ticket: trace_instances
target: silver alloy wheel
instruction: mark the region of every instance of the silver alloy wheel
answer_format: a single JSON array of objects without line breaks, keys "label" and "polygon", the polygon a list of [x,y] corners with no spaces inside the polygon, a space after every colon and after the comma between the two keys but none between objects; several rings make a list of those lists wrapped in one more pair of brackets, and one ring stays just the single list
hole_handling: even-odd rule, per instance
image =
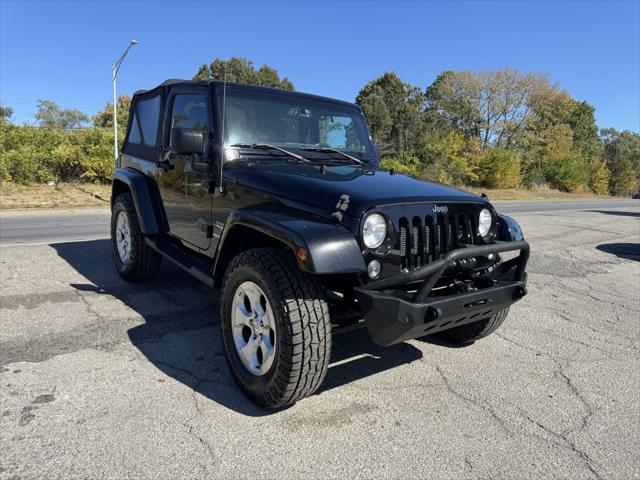
[{"label": "silver alloy wheel", "polygon": [[116,232],[115,234],[116,244],[120,260],[122,263],[126,263],[129,259],[131,255],[131,237],[128,218],[124,211],[119,211],[116,221]]},{"label": "silver alloy wheel", "polygon": [[245,281],[237,288],[233,298],[231,321],[232,331],[235,346],[239,357],[243,364],[253,375],[260,376],[266,374],[272,365],[275,358],[276,348],[276,320],[266,296],[260,287],[252,281]]}]

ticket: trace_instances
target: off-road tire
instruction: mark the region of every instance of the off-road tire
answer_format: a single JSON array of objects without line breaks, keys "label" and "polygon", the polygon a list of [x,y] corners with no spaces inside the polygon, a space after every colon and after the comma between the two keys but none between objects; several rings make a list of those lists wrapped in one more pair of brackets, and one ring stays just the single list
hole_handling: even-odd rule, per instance
[{"label": "off-road tire", "polygon": [[[291,253],[280,248],[260,248],[240,252],[229,264],[223,281],[220,305],[220,318],[223,346],[231,373],[239,386],[252,401],[261,406],[272,408],[286,407],[314,393],[325,377],[330,359],[331,345],[331,324],[325,291],[312,276],[300,271]],[[268,371],[262,375],[253,375],[242,363],[234,343],[231,322],[234,295],[238,287],[245,281],[254,282],[262,289],[272,309],[276,324],[276,343],[275,358]]]},{"label": "off-road tire", "polygon": [[[137,282],[148,280],[154,277],[158,274],[161,264],[162,256],[146,244],[140,225],[136,210],[132,199],[130,193],[121,193],[117,197],[113,205],[111,219],[111,235],[113,258],[116,269],[122,278],[128,281]],[[116,244],[116,223],[119,212],[123,212],[126,214],[130,230],[131,244],[131,251],[130,258],[125,262],[121,261]]]},{"label": "off-road tire", "polygon": [[437,335],[447,341],[453,343],[461,343],[459,344],[471,343],[487,336],[494,332],[505,320],[509,311],[509,307],[499,311],[493,315],[485,319],[464,325],[438,333]]}]

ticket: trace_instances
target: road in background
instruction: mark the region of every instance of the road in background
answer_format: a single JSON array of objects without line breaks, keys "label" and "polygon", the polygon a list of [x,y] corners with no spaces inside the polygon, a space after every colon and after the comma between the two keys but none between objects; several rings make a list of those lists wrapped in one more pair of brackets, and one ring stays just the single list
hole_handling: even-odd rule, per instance
[{"label": "road in background", "polygon": [[47,243],[105,238],[109,237],[110,209],[103,208],[101,209],[42,210],[0,210],[0,245]]},{"label": "road in background", "polygon": [[[86,210],[78,209],[76,210],[60,210],[0,211],[0,244],[4,245],[25,244],[109,238],[110,211],[106,209],[96,209]],[[493,202],[498,211],[506,214],[537,213],[549,213],[565,211],[584,211],[604,209],[622,209],[639,211],[640,207],[640,201],[628,199],[615,199],[613,200],[581,200],[559,201],[497,201]]]}]

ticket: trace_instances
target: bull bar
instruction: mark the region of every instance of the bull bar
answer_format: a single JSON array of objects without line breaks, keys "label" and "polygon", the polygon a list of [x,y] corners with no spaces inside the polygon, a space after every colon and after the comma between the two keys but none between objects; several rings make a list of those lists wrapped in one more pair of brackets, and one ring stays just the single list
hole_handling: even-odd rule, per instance
[{"label": "bull bar", "polygon": [[[456,327],[486,318],[511,305],[526,295],[526,267],[529,257],[529,243],[522,240],[510,242],[499,241],[489,245],[470,245],[450,251],[442,258],[413,270],[363,285],[354,290],[370,334],[376,343],[386,346]],[[489,286],[451,295],[431,295],[434,288],[445,272],[459,260],[495,254],[519,250],[519,255],[505,262],[485,277],[492,282]],[[412,296],[406,292],[406,285],[421,282]]]}]

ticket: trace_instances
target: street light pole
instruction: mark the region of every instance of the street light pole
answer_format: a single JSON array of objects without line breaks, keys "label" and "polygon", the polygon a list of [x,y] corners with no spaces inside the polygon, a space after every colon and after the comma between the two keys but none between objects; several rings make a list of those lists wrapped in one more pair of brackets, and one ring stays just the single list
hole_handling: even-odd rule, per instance
[{"label": "street light pole", "polygon": [[138,43],[136,40],[131,40],[129,46],[125,50],[118,60],[113,64],[112,69],[113,97],[113,117],[114,139],[114,160],[116,167],[118,160],[118,146],[117,123],[117,104],[116,85],[116,81],[119,69],[130,48]]}]

